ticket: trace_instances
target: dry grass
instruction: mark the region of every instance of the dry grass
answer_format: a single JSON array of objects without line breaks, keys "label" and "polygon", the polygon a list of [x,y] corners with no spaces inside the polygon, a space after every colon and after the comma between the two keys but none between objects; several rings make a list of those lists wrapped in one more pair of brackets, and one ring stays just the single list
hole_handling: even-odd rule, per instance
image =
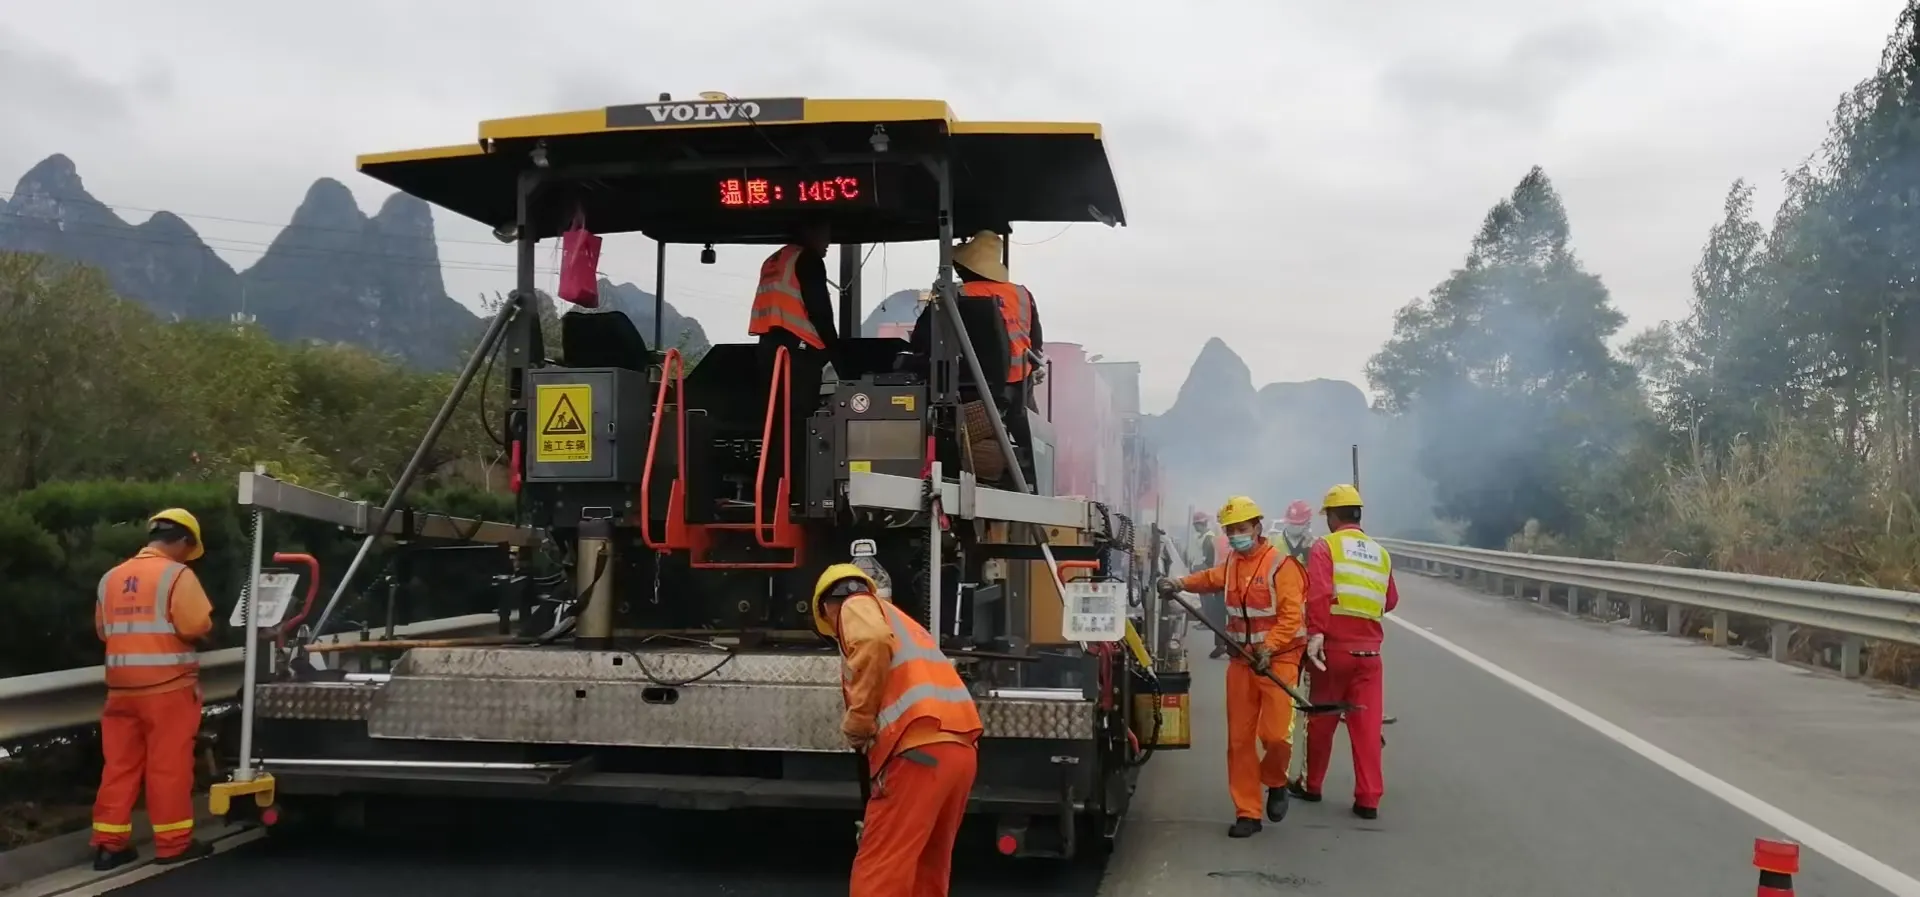
[{"label": "dry grass", "polygon": [[[1893,472],[1853,456],[1820,432],[1782,427],[1764,440],[1742,439],[1722,454],[1696,451],[1690,462],[1667,469],[1660,513],[1633,532],[1614,552],[1622,560],[1906,590],[1920,586],[1920,510]],[[1920,687],[1920,648],[1869,641],[1866,673],[1877,679]],[[1841,640],[1832,633],[1799,631],[1789,648],[1795,660],[1833,665]],[[1764,620],[1734,620],[1733,643],[1765,647],[1771,635]],[[1551,545],[1551,537],[1523,532],[1513,538],[1514,545]],[[1708,624],[1708,612],[1689,612],[1684,631],[1696,632]]]}]

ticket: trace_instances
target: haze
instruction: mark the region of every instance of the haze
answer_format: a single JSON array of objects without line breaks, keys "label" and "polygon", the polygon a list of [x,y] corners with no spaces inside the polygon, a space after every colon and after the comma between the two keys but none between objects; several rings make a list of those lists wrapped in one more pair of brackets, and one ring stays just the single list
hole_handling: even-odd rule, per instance
[{"label": "haze", "polygon": [[[1247,360],[1257,383],[1328,376],[1364,384],[1360,368],[1391,330],[1391,312],[1447,275],[1486,211],[1533,164],[1543,165],[1566,200],[1580,257],[1607,282],[1632,331],[1684,313],[1689,271],[1730,180],[1756,180],[1763,219],[1779,199],[1778,175],[1817,146],[1837,96],[1865,74],[1900,6],[1895,0],[1672,0],[1287,3],[1195,0],[1175,7],[1083,2],[975,2],[959,6],[868,2],[550,3],[538,8],[500,2],[68,2],[8,5],[0,37],[1,114],[0,183],[54,151],[73,156],[93,193],[135,222],[162,207],[182,215],[239,268],[252,264],[316,176],[341,179],[372,209],[387,190],[352,171],[356,153],[468,141],[480,119],[724,90],[735,95],[943,97],[962,118],[1103,121],[1133,226],[1033,226],[1016,231],[1015,274],[1036,290],[1052,338],[1081,342],[1110,358],[1141,359],[1147,410],[1165,408],[1206,338],[1221,335]],[[721,340],[742,339],[757,253],[734,250],[704,269],[684,247],[671,254],[667,296]],[[449,293],[467,303],[508,285],[511,256],[478,225],[437,212]],[[932,249],[922,244],[874,255],[868,267],[868,303],[931,278]],[[653,250],[642,238],[611,239],[602,271],[652,287]]]}]

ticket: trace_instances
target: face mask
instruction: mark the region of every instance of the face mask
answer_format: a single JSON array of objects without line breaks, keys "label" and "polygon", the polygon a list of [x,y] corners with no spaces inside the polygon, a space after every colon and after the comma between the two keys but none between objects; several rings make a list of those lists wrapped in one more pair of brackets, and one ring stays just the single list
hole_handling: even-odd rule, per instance
[{"label": "face mask", "polygon": [[1256,540],[1254,536],[1245,534],[1234,535],[1229,537],[1229,544],[1235,551],[1242,552],[1249,551],[1254,545]]}]

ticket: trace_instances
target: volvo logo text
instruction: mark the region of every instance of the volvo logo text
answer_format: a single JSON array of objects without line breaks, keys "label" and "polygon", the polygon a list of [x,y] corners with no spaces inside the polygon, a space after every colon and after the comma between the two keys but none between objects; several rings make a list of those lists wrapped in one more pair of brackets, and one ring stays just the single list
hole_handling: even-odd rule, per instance
[{"label": "volvo logo text", "polygon": [[647,128],[702,124],[795,122],[804,120],[806,102],[802,99],[765,99],[665,102],[609,107],[606,112],[608,128]]}]

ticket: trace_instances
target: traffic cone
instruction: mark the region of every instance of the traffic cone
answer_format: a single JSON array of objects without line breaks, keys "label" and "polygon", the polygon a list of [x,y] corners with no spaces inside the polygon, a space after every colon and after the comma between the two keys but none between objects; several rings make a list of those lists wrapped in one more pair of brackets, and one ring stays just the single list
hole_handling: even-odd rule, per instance
[{"label": "traffic cone", "polygon": [[1758,871],[1757,897],[1794,897],[1793,877],[1799,867],[1799,845],[1792,841],[1757,838],[1754,843],[1753,864]]}]

